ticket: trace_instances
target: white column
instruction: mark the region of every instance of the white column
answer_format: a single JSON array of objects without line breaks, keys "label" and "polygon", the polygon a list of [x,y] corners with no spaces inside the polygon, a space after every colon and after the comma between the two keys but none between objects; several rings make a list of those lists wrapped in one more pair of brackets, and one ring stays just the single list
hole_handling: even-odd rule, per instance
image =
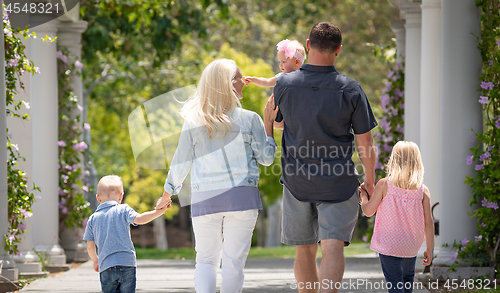
[{"label": "white column", "polygon": [[408,0],[399,2],[400,11],[404,14],[406,21],[405,25],[406,31],[405,76],[405,127],[404,136],[405,140],[413,141],[418,144],[420,143],[420,78],[421,38],[421,9],[420,7],[421,1],[413,0],[415,1]]},{"label": "white column", "polygon": [[[5,236],[8,232],[8,204],[7,181],[7,167],[6,126],[6,97],[5,74],[5,54],[3,53],[0,56],[0,163],[0,241],[0,263],[2,268],[0,271],[0,275],[12,281],[17,281],[18,277],[18,272],[16,268],[15,263],[10,257],[7,251],[4,250],[5,242],[4,234]],[[4,51],[4,34],[0,33],[0,52],[5,52]],[[0,0],[0,12],[3,16],[3,0]]]},{"label": "white column", "polygon": [[[25,120],[15,117],[8,117],[7,122],[9,133],[12,136],[11,141],[19,146],[20,155],[26,160],[19,160],[19,169],[26,173],[28,180],[28,190],[32,192],[33,183],[38,184],[32,180],[33,172],[33,148],[36,147],[32,136],[33,128],[33,124],[32,120]],[[30,275],[41,272],[41,263],[38,263],[38,256],[33,252],[32,233],[32,218],[26,218],[24,222],[26,226],[26,232],[21,237],[21,242],[18,246],[18,250],[21,252],[21,256],[12,256],[16,262],[20,273],[29,273]],[[14,99],[24,101],[32,105],[31,92],[31,86],[32,74],[28,73],[21,76],[20,81],[24,86],[24,91],[18,83],[18,94]],[[27,39],[22,41],[25,46],[25,55],[30,58],[31,42],[39,42],[41,40]],[[21,115],[27,114],[31,116],[32,109],[27,109],[22,106],[20,110]],[[22,35],[17,36],[22,39]]]},{"label": "white column", "polygon": [[[420,117],[420,148],[425,169],[424,183],[429,189],[431,193],[431,205],[439,201],[439,192],[440,180],[439,161],[440,157],[439,146],[440,128],[439,130],[440,116],[440,76],[441,20],[441,0],[423,0],[422,9],[422,37],[421,58]],[[438,250],[441,246],[437,239],[434,248]],[[435,208],[435,215],[439,220],[438,208]]]},{"label": "white column", "polygon": [[[469,218],[468,212],[473,209],[468,202],[472,196],[472,191],[464,182],[466,176],[475,177],[474,165],[466,165],[466,156],[471,154],[469,149],[479,143],[471,141],[473,134],[471,128],[477,131],[482,131],[482,108],[479,102],[479,89],[482,63],[476,37],[480,35],[480,15],[474,0],[442,0],[441,58],[440,141],[440,207],[440,234],[441,242],[452,245],[455,240],[459,241],[465,238],[470,239],[477,235],[474,219]],[[451,248],[442,248],[434,264],[451,264],[450,256]]]},{"label": "white column", "polygon": [[[46,252],[52,264],[64,264],[66,260],[63,250],[59,244],[58,177],[58,91],[57,76],[56,43],[40,42],[32,42],[31,59],[41,69],[41,74],[32,77],[32,108],[31,121],[33,129],[32,133],[34,142],[32,160],[33,158],[33,172],[32,179],[41,189],[40,198],[33,206],[33,244],[36,251]],[[55,37],[57,30],[55,20],[38,26],[33,29],[39,37],[47,35]]]},{"label": "white column", "polygon": [[[58,45],[67,48],[69,52],[69,63],[73,63],[77,60],[81,61],[81,36],[87,27],[87,22],[83,21],[71,22],[65,21],[57,22],[57,27]],[[65,251],[68,261],[84,261],[89,259],[86,249],[86,242],[80,239],[83,231],[77,228],[78,229],[70,230],[60,231],[60,237],[61,245]],[[77,75],[73,75],[70,85],[78,100],[78,104],[82,106],[83,104],[83,86],[81,76]],[[76,109],[74,115],[79,115],[82,119],[84,113]],[[81,167],[84,168],[84,158],[83,154],[80,158],[81,162]],[[83,141],[83,135],[78,139]]]},{"label": "white column", "polygon": [[397,63],[401,63],[405,60],[406,42],[406,36],[405,21],[401,20],[393,20],[395,21],[391,21],[390,25],[393,32],[395,33],[396,37],[396,47],[397,45],[396,52],[397,59],[396,61]]}]

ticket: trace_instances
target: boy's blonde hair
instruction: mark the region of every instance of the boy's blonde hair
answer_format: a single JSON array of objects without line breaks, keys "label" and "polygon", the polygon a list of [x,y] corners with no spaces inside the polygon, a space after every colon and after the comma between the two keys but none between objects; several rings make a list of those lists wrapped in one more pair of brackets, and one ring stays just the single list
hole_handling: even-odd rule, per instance
[{"label": "boy's blonde hair", "polygon": [[398,141],[394,147],[386,167],[386,173],[393,185],[399,188],[415,190],[420,188],[422,186],[424,178],[424,169],[418,145],[416,143],[408,141]]},{"label": "boy's blonde hair", "polygon": [[115,196],[119,196],[123,191],[123,182],[120,176],[114,175],[109,175],[102,177],[99,181],[97,187],[97,194],[101,197],[105,199],[109,199],[111,197]]},{"label": "boy's blonde hair", "polygon": [[239,99],[234,88],[233,83],[238,68],[236,64],[233,60],[225,59],[218,59],[213,61],[204,69],[197,87],[196,93],[188,100],[181,110],[181,115],[186,119],[198,125],[205,126],[208,132],[208,137],[212,139],[217,133],[222,137],[226,136],[232,129],[232,124],[230,118],[236,106],[241,107]]}]

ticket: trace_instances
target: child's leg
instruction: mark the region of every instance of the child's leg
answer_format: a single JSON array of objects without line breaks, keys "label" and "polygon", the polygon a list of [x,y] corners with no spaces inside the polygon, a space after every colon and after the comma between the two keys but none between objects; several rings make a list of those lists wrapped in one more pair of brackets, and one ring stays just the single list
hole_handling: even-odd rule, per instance
[{"label": "child's leg", "polygon": [[402,266],[402,258],[390,256],[379,254],[379,256],[382,268],[387,283],[388,293],[404,293],[404,288]]},{"label": "child's leg", "polygon": [[234,293],[241,292],[243,286],[244,276],[243,271],[250,248],[251,244],[251,240],[258,214],[257,208],[252,210],[241,211],[225,213],[226,215],[223,222],[223,236],[224,240],[223,244],[222,265],[222,276],[221,293]]},{"label": "child's leg", "polygon": [[115,292],[124,293],[135,293],[136,287],[136,269],[135,267],[125,266],[116,266],[117,271],[120,277],[119,278],[119,286],[117,291]]},{"label": "child's leg", "polygon": [[119,282],[118,282],[120,277],[116,267],[111,267],[100,273],[100,278],[102,293],[112,293],[119,292]]},{"label": "child's leg", "polygon": [[407,293],[412,293],[413,289],[413,284],[415,272],[416,257],[412,258],[403,258],[402,262],[403,278],[403,279],[405,283],[405,287],[404,292]]},{"label": "child's leg", "polygon": [[192,218],[192,222],[195,239],[196,260],[196,264],[194,276],[195,287],[197,293],[216,293],[216,288],[217,270],[220,265],[222,252],[222,229],[223,213],[216,213],[218,214],[213,214],[195,217]]}]

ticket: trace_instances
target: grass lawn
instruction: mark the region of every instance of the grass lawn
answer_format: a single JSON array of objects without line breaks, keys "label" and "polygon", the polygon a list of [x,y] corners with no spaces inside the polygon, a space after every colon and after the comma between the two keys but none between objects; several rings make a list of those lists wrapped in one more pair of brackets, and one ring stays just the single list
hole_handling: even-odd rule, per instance
[{"label": "grass lawn", "polygon": [[[136,248],[137,259],[195,259],[195,251],[191,248],[173,248],[165,251],[152,248]],[[295,258],[295,246],[282,246],[278,247],[267,248],[255,247],[251,248],[249,255],[249,258]],[[350,246],[346,247],[344,252],[346,257],[373,252],[370,249],[366,248],[367,243],[352,243]],[[318,257],[322,257],[320,248],[318,252]]]}]

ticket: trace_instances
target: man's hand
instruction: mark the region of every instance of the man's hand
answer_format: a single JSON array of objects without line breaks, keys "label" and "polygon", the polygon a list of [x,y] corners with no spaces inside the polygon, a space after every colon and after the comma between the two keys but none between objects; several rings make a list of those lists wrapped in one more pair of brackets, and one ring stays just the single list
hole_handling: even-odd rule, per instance
[{"label": "man's hand", "polygon": [[93,263],[93,267],[95,272],[99,272],[99,266],[97,261],[96,261],[94,262]]},{"label": "man's hand", "polygon": [[365,192],[368,199],[370,199],[373,194],[375,188],[373,184],[365,184],[365,182],[364,182],[360,185],[359,190],[360,188],[360,196],[362,191],[364,191]]}]

